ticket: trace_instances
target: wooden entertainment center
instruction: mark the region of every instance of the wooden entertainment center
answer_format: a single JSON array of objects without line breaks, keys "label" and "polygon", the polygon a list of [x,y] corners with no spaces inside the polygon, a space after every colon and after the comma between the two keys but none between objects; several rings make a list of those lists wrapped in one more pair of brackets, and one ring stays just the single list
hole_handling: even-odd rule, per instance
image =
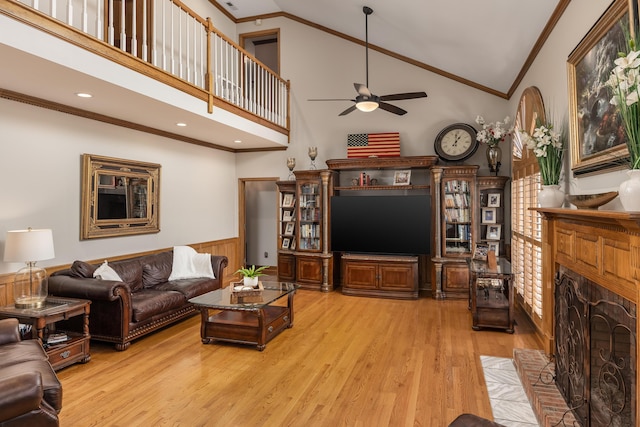
[{"label": "wooden entertainment center", "polygon": [[[326,160],[329,169],[335,172],[334,195],[338,197],[342,195],[365,197],[376,195],[391,195],[399,197],[410,195],[417,195],[430,198],[431,180],[430,168],[437,163],[437,156],[416,156],[414,157],[342,159]],[[340,258],[339,280],[344,294],[406,299],[418,298],[420,284],[429,283],[428,265],[428,256],[413,256],[343,253]],[[407,182],[401,181],[406,176]]]},{"label": "wooden entertainment center", "polygon": [[[408,156],[410,157],[333,159],[326,161],[328,168],[323,170],[295,171],[296,180],[277,182],[280,198],[278,210],[279,219],[278,262],[279,278],[323,291],[329,291],[340,285],[344,294],[407,299],[415,299],[421,294],[441,298],[468,298],[469,274],[467,260],[471,257],[476,242],[489,239],[486,232],[489,227],[500,228],[504,218],[504,188],[508,177],[477,177],[478,165],[438,165],[438,156]],[[348,250],[332,252],[331,232],[332,222],[331,201],[342,196],[357,198],[375,196],[417,196],[426,198],[431,206],[424,222],[430,221],[430,253],[419,255],[411,250],[388,253],[383,250]],[[505,251],[505,236],[495,236],[494,245]],[[385,226],[372,228],[372,235]],[[492,203],[485,202],[489,194],[492,198]],[[310,236],[315,238],[311,245],[308,240]]]}]

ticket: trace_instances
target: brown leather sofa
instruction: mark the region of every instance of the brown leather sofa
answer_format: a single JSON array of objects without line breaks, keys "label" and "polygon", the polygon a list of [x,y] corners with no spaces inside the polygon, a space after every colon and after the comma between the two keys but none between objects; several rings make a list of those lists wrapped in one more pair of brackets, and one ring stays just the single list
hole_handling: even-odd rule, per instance
[{"label": "brown leather sofa", "polygon": [[59,426],[58,415],[62,407],[62,386],[50,364],[39,340],[28,340],[22,341],[19,332],[19,324],[17,319],[2,319],[0,323],[0,427],[32,426],[36,427]]},{"label": "brown leather sofa", "polygon": [[[89,327],[92,339],[115,343],[115,349],[125,351],[133,340],[155,331],[160,328],[195,314],[196,310],[192,304],[188,303],[188,299],[222,287],[224,268],[229,264],[226,256],[211,256],[211,263],[215,279],[205,278],[194,278],[168,281],[172,270],[173,250],[155,254],[109,262],[109,266],[117,272],[122,281],[112,281],[93,278],[93,273],[99,264],[92,265],[81,261],[75,261],[71,268],[55,272],[49,279],[49,293],[54,295],[91,300]],[[73,318],[66,322],[65,329],[75,331],[82,331],[81,319]]]}]

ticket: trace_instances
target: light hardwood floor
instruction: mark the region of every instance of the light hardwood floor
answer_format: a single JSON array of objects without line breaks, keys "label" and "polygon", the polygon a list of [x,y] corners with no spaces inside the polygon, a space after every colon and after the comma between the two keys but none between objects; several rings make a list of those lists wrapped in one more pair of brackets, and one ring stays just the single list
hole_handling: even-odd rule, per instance
[{"label": "light hardwood floor", "polygon": [[512,357],[513,348],[540,348],[525,318],[519,315],[515,334],[496,331],[473,331],[466,301],[438,301],[428,298],[406,301],[345,296],[338,292],[326,293],[299,289],[295,299],[294,328],[283,331],[260,352],[253,347],[214,343],[203,346],[199,336],[200,317],[196,316],[133,343],[127,351],[117,353],[110,344],[92,343],[92,361],[83,365],[75,365],[58,372],[63,388],[63,407],[60,417],[62,426],[422,426],[444,427],[461,413],[468,412],[493,419],[480,361],[480,355]]}]

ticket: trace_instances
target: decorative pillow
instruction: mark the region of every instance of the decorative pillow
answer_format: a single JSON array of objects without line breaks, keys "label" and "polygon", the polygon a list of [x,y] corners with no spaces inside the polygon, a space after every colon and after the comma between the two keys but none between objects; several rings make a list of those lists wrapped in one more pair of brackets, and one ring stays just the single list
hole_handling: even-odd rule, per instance
[{"label": "decorative pillow", "polygon": [[93,274],[93,277],[103,280],[122,281],[119,275],[109,266],[107,261],[105,260],[103,264],[96,269]]},{"label": "decorative pillow", "polygon": [[172,271],[168,280],[173,280],[205,277],[215,279],[211,263],[211,255],[207,253],[200,254],[192,248],[188,246],[176,246],[173,250],[173,258]]},{"label": "decorative pillow", "polygon": [[70,268],[72,277],[83,278],[89,278],[93,277],[93,274],[96,268],[92,265],[80,260],[75,260]]}]

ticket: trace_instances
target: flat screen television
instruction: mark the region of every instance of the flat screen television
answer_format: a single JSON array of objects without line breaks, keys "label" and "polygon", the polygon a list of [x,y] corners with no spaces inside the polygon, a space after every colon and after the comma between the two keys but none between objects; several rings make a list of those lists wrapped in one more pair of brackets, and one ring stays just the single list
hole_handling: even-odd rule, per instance
[{"label": "flat screen television", "polygon": [[332,196],[331,201],[331,219],[330,223],[331,251],[338,252],[407,255],[430,254],[431,205],[431,199],[429,195],[401,196],[388,196]]}]

